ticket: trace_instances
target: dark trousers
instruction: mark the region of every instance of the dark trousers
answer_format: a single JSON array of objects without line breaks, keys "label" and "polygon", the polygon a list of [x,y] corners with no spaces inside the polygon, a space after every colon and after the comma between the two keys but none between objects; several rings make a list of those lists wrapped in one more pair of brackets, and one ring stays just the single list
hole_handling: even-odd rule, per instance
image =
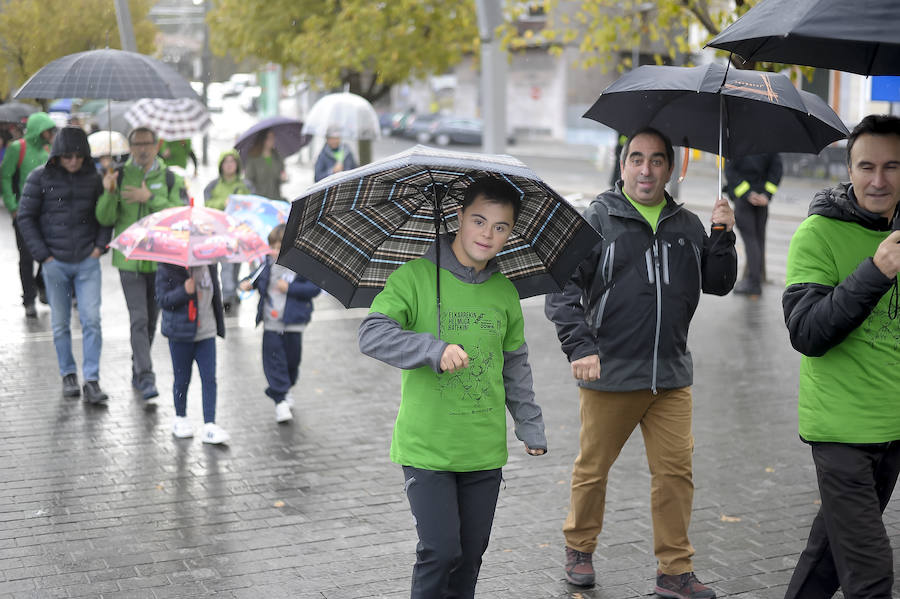
[{"label": "dark trousers", "polygon": [[488,545],[502,474],[500,469],[460,473],[454,472],[425,470],[403,465],[407,495],[418,534],[417,557],[412,576],[411,599],[470,599],[474,597],[474,591],[484,552]]},{"label": "dark trousers", "polygon": [[43,288],[42,267],[39,263],[36,274],[34,267],[35,262],[21,234],[15,218],[12,222],[14,228],[16,244],[19,254],[19,272],[23,294],[22,295],[23,305],[28,306],[34,304],[38,288]]},{"label": "dark trousers", "polygon": [[743,199],[737,199],[734,203],[734,207],[736,226],[741,235],[745,248],[747,260],[744,277],[750,285],[760,288],[765,279],[765,247],[766,227],[768,215],[768,206],[755,206]]},{"label": "dark trousers", "polygon": [[882,514],[891,497],[900,469],[900,440],[885,444],[856,445],[833,443],[811,443],[822,504],[812,524],[807,545],[800,557],[785,595],[786,599],[816,599],[831,598],[840,586],[846,599],[890,599],[892,595],[893,573],[893,558],[889,539],[882,518]]},{"label": "dark trousers", "polygon": [[205,423],[215,422],[217,389],[216,372],[216,354],[215,337],[199,341],[191,341],[185,342],[169,340],[169,344],[174,376],[173,393],[176,416],[186,417],[187,397],[188,388],[191,380],[193,362],[197,362],[202,388],[202,401],[203,415]]},{"label": "dark trousers", "polygon": [[130,324],[130,337],[132,352],[132,377],[135,387],[146,382],[155,383],[151,352],[151,348],[158,322],[159,308],[155,298],[155,272],[146,273],[120,270],[119,276],[128,311]]},{"label": "dark trousers", "polygon": [[288,391],[297,382],[302,354],[302,332],[287,332],[281,333],[266,330],[263,334],[262,347],[262,356],[263,370],[267,380],[268,386],[264,393],[278,403],[283,401]]}]

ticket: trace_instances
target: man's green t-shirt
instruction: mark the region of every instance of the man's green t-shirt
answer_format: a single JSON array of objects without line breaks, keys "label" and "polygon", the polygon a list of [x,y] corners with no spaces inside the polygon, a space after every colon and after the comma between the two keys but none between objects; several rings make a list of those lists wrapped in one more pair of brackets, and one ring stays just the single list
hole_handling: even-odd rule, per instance
[{"label": "man's green t-shirt", "polygon": [[631,198],[623,191],[623,194],[626,198],[645,219],[650,225],[653,232],[656,233],[659,217],[666,204],[665,198],[658,205],[648,206],[635,201]]},{"label": "man's green t-shirt", "polygon": [[[469,367],[453,373],[436,373],[428,366],[403,371],[401,386],[402,397],[391,444],[390,457],[394,463],[432,470],[464,472],[501,468],[507,461],[505,391],[503,381],[503,352],[517,350],[524,342],[524,323],[518,294],[512,283],[501,273],[495,273],[484,283],[471,284],[460,281],[449,271],[441,269],[441,340],[461,345],[469,356]],[[370,310],[385,315],[397,321],[404,330],[437,334],[436,269],[434,262],[421,258],[406,263],[390,275],[383,290],[374,299]]]},{"label": "man's green t-shirt", "polygon": [[[799,380],[799,435],[809,441],[852,443],[878,443],[900,439],[900,395],[896,391],[897,374],[900,365],[900,320],[888,318],[889,292],[882,297],[865,321],[848,335],[846,339],[820,357],[802,356]],[[791,241],[788,255],[786,285],[813,283],[834,287],[846,278],[865,260],[873,256],[878,246],[891,232],[866,229],[859,224],[813,215],[801,223]]]}]

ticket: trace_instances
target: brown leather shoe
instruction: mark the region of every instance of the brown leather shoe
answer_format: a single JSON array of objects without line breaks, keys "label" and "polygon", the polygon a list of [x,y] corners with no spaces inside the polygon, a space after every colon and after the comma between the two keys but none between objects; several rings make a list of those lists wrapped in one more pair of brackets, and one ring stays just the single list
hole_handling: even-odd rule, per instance
[{"label": "brown leather shoe", "polygon": [[595,583],[595,574],[592,562],[592,554],[578,551],[567,546],[565,549],[566,555],[566,566],[565,568],[566,580],[570,583],[577,586],[593,586]]},{"label": "brown leather shoe", "polygon": [[657,580],[654,592],[659,596],[670,599],[716,599],[716,595],[714,591],[701,583],[696,577],[693,571],[678,575],[667,575],[657,570]]}]

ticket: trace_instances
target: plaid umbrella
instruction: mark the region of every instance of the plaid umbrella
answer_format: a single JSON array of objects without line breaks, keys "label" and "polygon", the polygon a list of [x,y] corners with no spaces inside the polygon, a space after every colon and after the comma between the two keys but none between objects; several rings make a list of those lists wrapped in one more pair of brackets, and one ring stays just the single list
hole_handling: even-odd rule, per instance
[{"label": "plaid umbrella", "polygon": [[367,307],[384,284],[389,274],[406,261],[420,257],[433,242],[440,222],[449,233],[458,230],[456,211],[465,188],[476,178],[490,175],[507,181],[521,193],[522,209],[507,244],[496,257],[501,271],[514,283],[522,298],[561,290],[583,258],[601,238],[577,211],[524,164],[511,156],[453,152],[419,146],[365,166],[333,175],[310,187],[304,196],[293,202],[278,262],[298,272],[332,294],[347,307]]},{"label": "plaid umbrella", "polygon": [[234,220],[222,211],[203,207],[180,206],[163,210],[149,215],[132,224],[111,241],[109,246],[120,251],[129,259],[162,262],[186,267],[224,262],[248,262],[267,254],[271,249],[251,228]]},{"label": "plaid umbrella", "polygon": [[71,54],[50,62],[35,73],[15,94],[15,98],[67,98],[71,97],[122,100],[134,100],[142,98],[178,98],[183,97],[200,99],[187,81],[171,67],[151,57],[137,53],[107,48]]},{"label": "plaid umbrella", "polygon": [[203,134],[212,124],[209,114],[203,104],[190,98],[165,99],[153,98],[145,98],[133,103],[125,113],[125,118],[132,127],[145,126],[156,132],[160,138],[171,140],[180,140]]}]

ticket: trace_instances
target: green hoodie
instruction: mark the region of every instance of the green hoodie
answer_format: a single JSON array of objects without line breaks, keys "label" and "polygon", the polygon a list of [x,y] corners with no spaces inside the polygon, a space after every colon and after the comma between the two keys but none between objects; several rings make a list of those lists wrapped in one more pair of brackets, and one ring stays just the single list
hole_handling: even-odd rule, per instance
[{"label": "green hoodie", "polygon": [[[48,148],[50,144],[40,137],[44,131],[56,128],[55,122],[44,112],[37,112],[30,115],[27,120],[26,129],[23,139],[17,140],[10,143],[5,152],[0,168],[0,187],[5,205],[10,212],[18,211],[19,198],[27,176],[33,169],[46,163],[49,157]],[[25,143],[25,153],[20,168],[18,165],[21,143]],[[13,179],[17,169],[19,169],[18,190],[13,190]]]},{"label": "green hoodie", "polygon": [[[96,220],[103,226],[114,226],[114,236],[117,236],[129,226],[145,216],[167,208],[185,205],[181,198],[181,190],[184,186],[183,179],[175,174],[175,183],[169,191],[165,178],[166,169],[162,160],[158,157],[152,168],[145,174],[141,167],[133,163],[131,159],[125,164],[121,182],[121,188],[129,186],[138,187],[145,181],[153,196],[146,204],[138,203],[130,203],[122,199],[118,188],[112,192],[105,191],[98,200],[95,211]],[[155,272],[158,263],[151,261],[128,260],[119,250],[114,250],[112,264],[121,270],[136,272]]]},{"label": "green hoodie", "polygon": [[[241,178],[241,170],[242,166],[240,156],[237,150],[232,149],[221,152],[218,162],[218,167],[219,177],[209,183],[204,191],[204,203],[206,207],[225,211],[227,201],[230,195],[235,194],[249,194],[253,192],[247,182]],[[222,164],[224,159],[229,156],[234,157],[237,163],[237,169],[235,177],[230,181],[224,180],[222,176]]]}]

